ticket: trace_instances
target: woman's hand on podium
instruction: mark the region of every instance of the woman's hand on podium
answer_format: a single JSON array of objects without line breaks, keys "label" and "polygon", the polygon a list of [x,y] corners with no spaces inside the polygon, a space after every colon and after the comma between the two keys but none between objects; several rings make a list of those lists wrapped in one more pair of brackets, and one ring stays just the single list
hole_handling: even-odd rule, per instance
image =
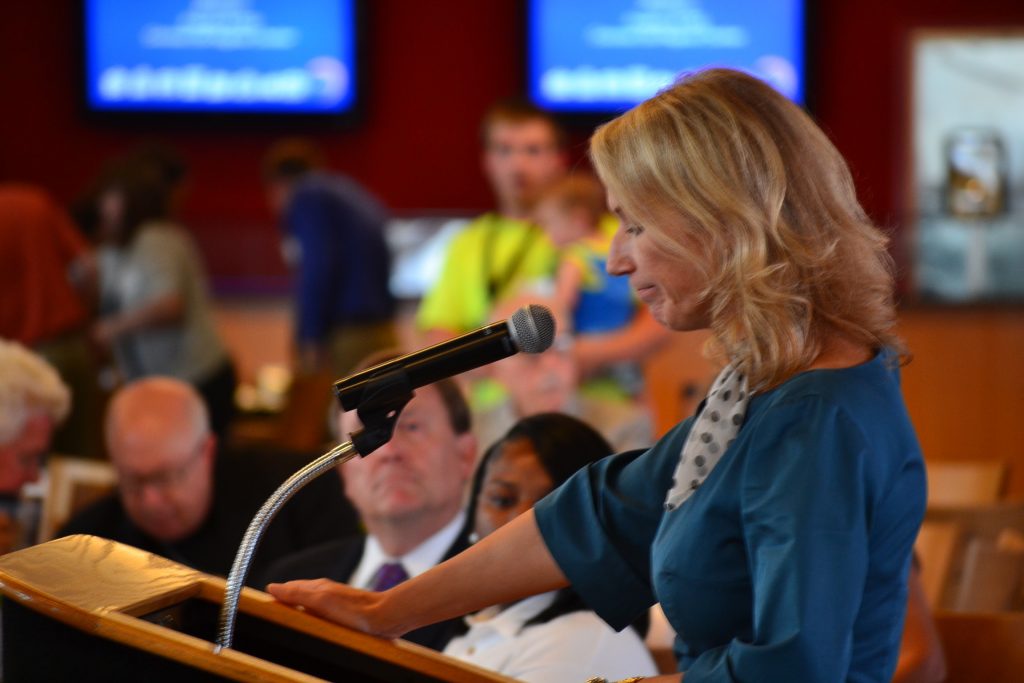
[{"label": "woman's hand on podium", "polygon": [[313,580],[298,580],[285,583],[273,583],[268,585],[266,590],[277,600],[350,628],[386,638],[397,638],[404,634],[404,630],[396,630],[396,624],[385,624],[384,593],[361,590],[344,584],[322,578]]},{"label": "woman's hand on podium", "polygon": [[368,592],[326,579],[303,580],[267,585],[267,592],[281,602],[305,609],[313,614],[356,630],[387,638],[397,638],[414,629],[479,610],[489,605],[511,603],[528,596],[568,586],[568,581],[545,546],[531,509],[482,539],[468,549],[423,573],[382,592]]}]

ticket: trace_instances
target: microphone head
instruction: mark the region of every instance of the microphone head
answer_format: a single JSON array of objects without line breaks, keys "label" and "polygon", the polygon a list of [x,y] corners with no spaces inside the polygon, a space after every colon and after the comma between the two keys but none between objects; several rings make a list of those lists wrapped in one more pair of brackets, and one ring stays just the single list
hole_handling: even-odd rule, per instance
[{"label": "microphone head", "polygon": [[507,324],[511,338],[519,351],[527,353],[541,353],[552,345],[555,335],[555,320],[553,315],[547,307],[535,304],[530,304],[519,309],[507,320]]}]

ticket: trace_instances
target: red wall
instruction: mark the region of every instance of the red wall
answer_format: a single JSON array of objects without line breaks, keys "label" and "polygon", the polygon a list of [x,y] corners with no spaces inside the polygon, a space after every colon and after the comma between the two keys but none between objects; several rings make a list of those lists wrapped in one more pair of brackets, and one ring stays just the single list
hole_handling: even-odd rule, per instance
[{"label": "red wall", "polygon": [[[479,171],[476,131],[478,116],[491,100],[520,90],[522,60],[520,2],[509,0],[368,0],[367,42],[369,91],[365,122],[352,130],[317,134],[333,166],[356,177],[398,211],[432,209],[478,211],[488,207],[491,198]],[[105,159],[141,140],[158,136],[179,148],[192,168],[191,186],[183,216],[201,240],[210,271],[224,283],[234,278],[285,274],[276,252],[277,231],[264,203],[259,174],[260,156],[277,133],[127,130],[88,124],[77,115],[76,1],[68,0],[6,2],[0,28],[0,180],[22,180],[43,184],[64,201],[82,191]],[[814,46],[809,59],[815,72],[815,114],[849,161],[868,213],[886,225],[899,226],[905,143],[906,51],[909,32],[916,27],[1024,27],[1023,0],[808,0],[809,5],[823,5],[812,13]],[[575,153],[581,155],[583,132]]]}]

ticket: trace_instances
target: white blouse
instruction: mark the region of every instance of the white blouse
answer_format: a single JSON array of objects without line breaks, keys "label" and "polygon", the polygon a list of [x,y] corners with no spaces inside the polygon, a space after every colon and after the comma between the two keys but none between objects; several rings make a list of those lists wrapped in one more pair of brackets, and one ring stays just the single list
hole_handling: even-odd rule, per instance
[{"label": "white blouse", "polygon": [[448,642],[444,654],[529,683],[564,683],[568,681],[583,681],[590,677],[599,676],[612,680],[633,676],[652,676],[657,674],[656,666],[638,634],[631,627],[617,633],[592,611],[584,610],[567,613],[548,622],[524,627],[525,623],[548,607],[555,600],[556,593],[551,592],[524,599],[504,609],[492,607],[465,618],[469,628],[469,632]]}]

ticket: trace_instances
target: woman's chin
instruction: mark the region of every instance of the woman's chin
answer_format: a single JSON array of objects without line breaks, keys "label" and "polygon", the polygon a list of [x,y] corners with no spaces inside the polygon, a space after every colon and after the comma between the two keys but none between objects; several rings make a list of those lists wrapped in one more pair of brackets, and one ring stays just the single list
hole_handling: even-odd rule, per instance
[{"label": "woman's chin", "polygon": [[666,307],[659,302],[648,305],[648,310],[655,321],[664,327],[671,329],[675,329],[672,325],[667,313]]}]

